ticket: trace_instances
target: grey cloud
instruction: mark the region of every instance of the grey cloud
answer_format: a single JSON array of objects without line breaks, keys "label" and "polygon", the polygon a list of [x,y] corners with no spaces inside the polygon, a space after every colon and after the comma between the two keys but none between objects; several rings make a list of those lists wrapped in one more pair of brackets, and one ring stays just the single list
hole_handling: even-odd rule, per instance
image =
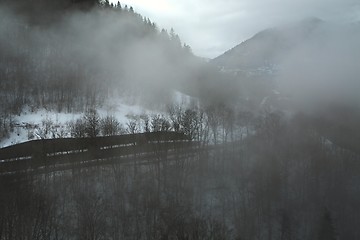
[{"label": "grey cloud", "polygon": [[[195,53],[207,57],[215,57],[223,52],[245,40],[263,29],[301,20],[310,17],[317,17],[329,21],[337,21],[348,22],[360,20],[360,2],[356,0],[263,0],[214,0],[210,1],[200,0],[195,1],[187,0],[180,1],[167,0],[178,9],[177,14],[160,15],[160,13],[147,11],[139,5],[135,6],[141,11],[145,11],[144,14],[149,14],[151,18],[157,22],[159,26],[168,28],[173,27],[180,34],[181,38],[191,46]],[[219,42],[223,47],[219,49]],[[131,0],[126,1],[131,4]],[[218,52],[213,50],[218,48]]]}]

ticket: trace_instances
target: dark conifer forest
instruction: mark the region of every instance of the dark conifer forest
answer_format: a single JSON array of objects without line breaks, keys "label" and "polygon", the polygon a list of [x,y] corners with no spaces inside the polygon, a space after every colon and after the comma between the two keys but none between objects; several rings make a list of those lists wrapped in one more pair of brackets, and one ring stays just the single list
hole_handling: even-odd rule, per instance
[{"label": "dark conifer forest", "polygon": [[[324,23],[317,19],[311,19],[285,30],[267,29],[209,62],[195,55],[174,29],[164,29],[126,4],[92,0],[0,0],[0,140],[7,139],[21,127],[28,130],[28,141],[0,148],[0,240],[33,240],[171,239],[176,240],[271,239],[360,240],[360,111],[357,93],[359,76],[357,66],[346,66],[341,78],[326,68],[327,90],[336,89],[329,98],[320,85],[307,85],[322,74],[313,74],[315,70],[294,57],[299,49],[290,49],[305,41],[300,53],[315,52],[313,46],[321,48],[316,40],[328,35],[316,32]],[[77,115],[64,126],[45,117],[39,126],[18,122],[25,110],[35,114],[41,109],[51,112]],[[128,104],[137,104],[151,111],[140,114],[128,114],[125,124],[110,110],[103,116],[101,111],[110,99],[121,99]],[[186,103],[173,100],[174,90],[192,99]],[[274,67],[288,52],[292,54],[281,68]],[[303,81],[289,91],[290,82]],[[356,41],[344,47],[358,46]],[[290,35],[299,39],[296,45]],[[346,87],[338,85],[337,77]],[[294,74],[294,63],[298,64]]]}]

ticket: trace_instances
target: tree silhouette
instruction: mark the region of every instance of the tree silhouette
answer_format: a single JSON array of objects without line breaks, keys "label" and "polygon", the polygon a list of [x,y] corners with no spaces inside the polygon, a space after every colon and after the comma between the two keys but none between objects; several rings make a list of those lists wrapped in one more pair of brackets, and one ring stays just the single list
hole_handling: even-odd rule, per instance
[{"label": "tree silhouette", "polygon": [[94,109],[90,109],[85,113],[84,118],[85,126],[86,136],[91,137],[95,137],[99,135],[100,131],[100,117],[96,110]]},{"label": "tree silhouette", "polygon": [[116,8],[120,10],[121,10],[122,6],[121,8],[121,3],[118,1],[116,5]]}]

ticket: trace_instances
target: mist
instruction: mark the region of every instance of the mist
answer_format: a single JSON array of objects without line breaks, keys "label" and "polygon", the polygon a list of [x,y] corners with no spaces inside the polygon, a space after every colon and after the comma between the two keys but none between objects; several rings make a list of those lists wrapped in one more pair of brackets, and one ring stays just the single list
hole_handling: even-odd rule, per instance
[{"label": "mist", "polygon": [[[183,42],[174,29],[166,29],[122,3],[112,4],[108,1],[82,0],[0,1],[0,147],[0,182],[0,240],[41,239],[131,239],[246,240],[279,239],[358,240],[360,235],[359,183],[360,179],[360,98],[358,92],[360,88],[360,25],[329,22],[311,17],[294,23],[284,23],[290,11],[280,18],[282,24],[262,31],[212,60],[206,60],[193,54],[190,46]],[[259,14],[266,12],[271,5],[255,1],[248,7]],[[217,22],[226,13],[239,3],[229,1],[229,5],[210,21]],[[215,32],[235,31],[230,35],[236,35],[236,29],[222,29]],[[215,15],[218,4],[207,8]],[[281,12],[289,7],[286,3],[280,6]],[[179,18],[178,24],[188,20]],[[339,6],[332,0],[330,6]]]},{"label": "mist", "polygon": [[293,49],[284,57],[279,67],[280,68],[279,75],[276,80],[282,93],[285,95],[290,96],[297,107],[304,111],[311,110],[318,110],[325,105],[337,104],[355,106],[359,104],[360,100],[359,95],[357,92],[360,87],[360,80],[359,82],[360,71],[358,64],[360,57],[360,50],[359,45],[360,35],[359,26],[356,24],[338,24],[323,22],[316,27],[313,34],[306,38],[302,37],[305,41]]},{"label": "mist", "polygon": [[155,24],[150,22],[144,25],[142,16],[128,9],[103,11],[96,8],[84,11],[80,10],[65,11],[50,22],[45,17],[45,24],[38,24],[31,21],[29,15],[17,13],[11,8],[1,7],[1,23],[0,33],[2,46],[8,56],[18,58],[22,53],[24,57],[17,60],[22,62],[23,68],[32,70],[25,73],[26,82],[31,83],[35,81],[56,82],[60,85],[66,82],[80,82],[79,88],[91,86],[105,94],[125,95],[140,103],[150,102],[159,103],[159,100],[171,99],[172,90],[178,88],[181,84],[194,78],[196,69],[204,63],[184,49],[180,39],[172,40],[176,35],[171,36],[166,32],[162,34]]}]

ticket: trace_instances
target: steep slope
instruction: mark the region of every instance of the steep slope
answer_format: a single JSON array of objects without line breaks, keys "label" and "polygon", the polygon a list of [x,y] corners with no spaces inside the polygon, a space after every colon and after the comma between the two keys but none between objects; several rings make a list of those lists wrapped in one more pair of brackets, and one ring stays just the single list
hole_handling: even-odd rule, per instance
[{"label": "steep slope", "polygon": [[311,38],[324,24],[322,20],[315,18],[311,18],[302,21],[302,22],[284,27],[280,27],[263,30],[255,35],[251,38],[245,41],[212,60],[211,63],[223,68],[227,71],[243,72],[272,73],[289,53],[291,51]]},{"label": "steep slope", "polygon": [[166,99],[168,90],[175,87],[183,81],[188,78],[187,73],[191,67],[200,62],[182,45],[178,36],[173,31],[169,34],[165,31],[159,32],[156,25],[149,20],[134,12],[132,8],[114,8],[101,6],[88,11],[79,11],[77,7],[65,13],[49,26],[34,24],[23,15],[8,9],[0,8],[0,13],[3,23],[0,27],[0,80],[1,89],[0,100],[8,106],[13,113],[20,112],[23,105],[32,105],[39,107],[55,108],[59,111],[80,111],[90,105],[101,105],[103,99],[114,94],[126,95],[140,97],[146,103],[156,97]]},{"label": "steep slope", "polygon": [[[196,71],[197,66],[202,64],[181,42],[179,37],[172,30],[169,34],[164,30],[160,32],[155,24],[148,19],[135,12],[132,8],[126,7],[103,5],[85,9],[79,8],[78,1],[63,1],[59,6],[50,4],[48,8],[43,9],[35,21],[32,17],[37,15],[30,9],[22,11],[22,4],[28,4],[21,0],[12,2],[0,1],[0,138],[7,137],[14,129],[14,118],[23,112],[24,108],[36,109],[46,109],[46,111],[64,113],[80,113],[89,108],[102,108],[107,100],[117,98],[125,99],[124,103],[133,105],[138,104],[154,109],[160,104],[164,105],[171,101],[173,90],[192,77],[188,74]],[[44,1],[40,0],[31,4],[42,3],[48,6]],[[48,15],[53,16],[52,21],[48,22]]]},{"label": "steep slope", "polygon": [[[24,12],[17,9],[23,2],[26,6],[26,1],[19,0],[11,4],[6,1],[0,2],[0,16],[1,21],[0,32],[0,139],[9,137],[14,131],[14,124],[23,121],[18,116],[22,115],[24,109],[43,110],[52,114],[56,112],[81,114],[88,109],[102,109],[109,99],[122,99],[122,103],[129,105],[138,105],[149,110],[158,111],[164,110],[173,100],[174,90],[179,90],[194,97],[200,97],[210,103],[214,97],[218,102],[229,98],[231,92],[236,95],[231,80],[218,81],[224,77],[213,67],[200,58],[193,55],[189,47],[181,42],[180,37],[173,31],[159,30],[155,23],[137,13],[131,7],[113,6],[105,2],[92,8],[80,9],[77,1],[63,1],[67,7],[54,5],[54,9],[45,7],[38,19],[31,9]],[[48,23],[48,15],[53,17]],[[39,0],[35,3],[43,3],[43,0]]]},{"label": "steep slope", "polygon": [[313,107],[325,102],[334,101],[340,101],[342,105],[354,101],[359,103],[360,99],[355,89],[359,89],[360,85],[358,78],[360,71],[356,64],[360,61],[360,29],[358,23],[346,24],[341,24],[326,22],[316,18],[310,18],[297,23],[265,30],[211,61],[216,66],[225,72],[229,72],[238,78],[246,97],[254,100],[256,105],[267,102],[265,98],[285,99],[290,96],[292,101],[299,107]]},{"label": "steep slope", "polygon": [[313,18],[291,25],[264,30],[210,62],[224,71],[236,75],[247,101],[252,103],[252,109],[257,109],[269,111],[284,111],[291,115],[300,112],[308,114],[317,123],[317,127],[322,137],[330,140],[339,146],[353,150],[359,147],[358,141],[360,125],[358,120],[360,115],[360,97],[358,93],[360,86],[360,71],[359,67],[360,57],[360,29],[358,23],[336,24]]}]

